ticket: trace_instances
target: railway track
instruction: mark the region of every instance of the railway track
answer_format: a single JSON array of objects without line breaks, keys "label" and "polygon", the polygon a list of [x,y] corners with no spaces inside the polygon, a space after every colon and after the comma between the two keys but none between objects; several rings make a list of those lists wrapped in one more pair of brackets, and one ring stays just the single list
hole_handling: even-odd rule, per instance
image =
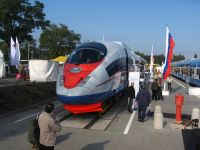
[{"label": "railway track", "polygon": [[116,102],[115,104],[105,111],[102,115],[98,115],[97,113],[90,113],[75,115],[68,112],[64,110],[58,113],[57,116],[59,120],[62,127],[72,128],[87,129],[92,130],[96,130],[105,131],[115,118],[118,114],[124,105],[125,101],[125,97],[126,96],[122,97],[121,101]]}]

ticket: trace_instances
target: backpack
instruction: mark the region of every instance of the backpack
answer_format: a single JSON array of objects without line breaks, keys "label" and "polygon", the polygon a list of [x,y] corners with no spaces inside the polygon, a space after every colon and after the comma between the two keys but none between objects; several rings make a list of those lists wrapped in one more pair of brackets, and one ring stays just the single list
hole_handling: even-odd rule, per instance
[{"label": "backpack", "polygon": [[37,115],[37,117],[30,121],[30,124],[28,130],[28,141],[32,144],[39,144],[40,132],[39,123],[38,125],[38,120],[40,113]]}]

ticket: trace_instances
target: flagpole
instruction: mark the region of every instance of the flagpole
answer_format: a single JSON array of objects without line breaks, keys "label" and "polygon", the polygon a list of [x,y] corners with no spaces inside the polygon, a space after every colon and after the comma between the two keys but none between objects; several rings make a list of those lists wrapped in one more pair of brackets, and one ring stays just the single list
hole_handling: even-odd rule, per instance
[{"label": "flagpole", "polygon": [[[168,27],[166,24],[166,40],[165,53],[165,64],[164,67],[166,64],[167,58],[168,44]],[[168,91],[167,88],[167,82],[164,78],[164,91]]]},{"label": "flagpole", "polygon": [[150,66],[150,73],[151,79],[153,76],[153,62],[154,64],[153,59],[153,43],[152,45],[151,53]]}]

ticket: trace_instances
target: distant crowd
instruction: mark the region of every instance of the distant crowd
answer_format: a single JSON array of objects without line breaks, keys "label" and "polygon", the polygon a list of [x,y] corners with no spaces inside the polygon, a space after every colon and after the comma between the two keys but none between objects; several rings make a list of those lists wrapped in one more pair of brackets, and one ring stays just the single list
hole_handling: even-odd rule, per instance
[{"label": "distant crowd", "polygon": [[[138,121],[143,122],[144,122],[145,116],[150,110],[150,104],[151,100],[156,100],[154,101],[161,100],[165,100],[163,99],[162,90],[163,84],[162,75],[160,72],[156,72],[153,77],[153,81],[150,86],[151,88],[152,93],[150,95],[149,88],[148,90],[145,84],[141,84],[140,89],[138,93],[135,98],[135,92],[134,83],[132,82],[130,87],[128,89],[128,111],[132,113],[134,108],[138,108]],[[167,79],[168,90],[171,91],[172,87],[171,88],[172,79],[170,75]]]}]

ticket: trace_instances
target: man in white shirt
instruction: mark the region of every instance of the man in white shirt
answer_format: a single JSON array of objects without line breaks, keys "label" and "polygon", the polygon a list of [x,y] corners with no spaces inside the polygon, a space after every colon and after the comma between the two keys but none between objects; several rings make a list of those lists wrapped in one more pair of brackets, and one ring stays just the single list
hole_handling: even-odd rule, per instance
[{"label": "man in white shirt", "polygon": [[168,85],[168,90],[171,90],[171,87],[172,79],[170,75],[167,79]]}]

